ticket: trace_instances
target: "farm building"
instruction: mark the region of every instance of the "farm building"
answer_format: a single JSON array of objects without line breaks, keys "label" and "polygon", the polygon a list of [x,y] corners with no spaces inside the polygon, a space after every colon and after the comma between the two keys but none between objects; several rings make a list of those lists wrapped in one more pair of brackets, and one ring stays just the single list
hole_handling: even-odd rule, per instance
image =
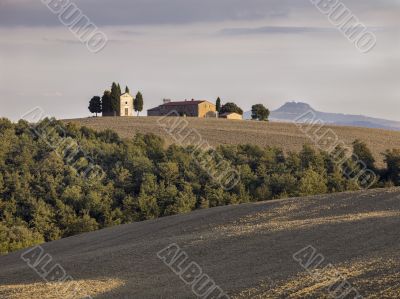
[{"label": "farm building", "polygon": [[167,115],[176,116],[183,116],[203,118],[217,118],[216,107],[213,103],[205,100],[194,100],[176,101],[164,100],[163,104],[147,111],[148,116],[163,116]]},{"label": "farm building", "polygon": [[233,112],[231,113],[224,113],[219,116],[221,118],[229,119],[234,120],[242,120],[243,118],[243,116],[237,113],[233,113]]}]

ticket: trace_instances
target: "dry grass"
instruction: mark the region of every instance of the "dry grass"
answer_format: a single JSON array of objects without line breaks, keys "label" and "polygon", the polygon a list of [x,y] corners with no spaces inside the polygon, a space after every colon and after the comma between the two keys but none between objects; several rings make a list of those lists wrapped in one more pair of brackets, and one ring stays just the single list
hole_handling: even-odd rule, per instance
[{"label": "dry grass", "polygon": [[[299,151],[304,143],[311,143],[310,139],[301,132],[294,124],[273,122],[269,123],[246,121],[236,121],[220,119],[208,119],[186,118],[190,128],[196,129],[207,142],[214,146],[221,144],[241,144],[246,143],[255,144],[261,146],[275,146],[280,147],[288,151]],[[98,130],[110,129],[116,131],[122,138],[131,138],[138,133],[153,133],[166,139],[167,143],[173,143],[173,141],[163,130],[157,123],[157,117],[145,117],[115,118],[111,117],[103,118],[91,118],[68,120],[64,121],[71,122]],[[332,129],[345,144],[350,145],[355,139],[359,139],[367,143],[381,166],[382,158],[381,153],[387,149],[400,148],[400,132],[388,131],[387,130],[351,127],[329,126],[326,127]]]},{"label": "dry grass", "polygon": [[400,211],[379,211],[356,213],[352,213],[341,215],[327,216],[311,218],[297,219],[292,219],[294,216],[281,216],[287,214],[291,210],[286,207],[278,208],[271,211],[243,217],[233,223],[221,226],[215,228],[215,231],[229,237],[245,235],[253,233],[276,232],[285,230],[308,229],[313,227],[317,227],[321,225],[332,224],[342,224],[348,222],[353,222],[391,217],[400,217]]},{"label": "dry grass", "polygon": [[31,299],[35,298],[46,299],[71,298],[77,299],[84,298],[88,298],[88,296],[94,296],[106,293],[123,285],[123,281],[116,279],[107,279],[103,280],[82,280],[69,282],[45,283],[22,284],[12,285],[0,285],[0,298],[9,299]]},{"label": "dry grass", "polygon": [[[244,290],[233,296],[232,299],[237,299],[252,298],[256,299],[289,298],[295,299],[306,298],[332,298],[329,289],[333,290],[343,281],[348,281],[352,287],[359,291],[363,298],[375,299],[388,298],[400,298],[400,273],[391,269],[398,269],[399,265],[399,261],[394,259],[384,259],[379,259],[356,261],[331,267],[323,267],[310,272],[304,271],[293,277],[287,280],[276,282],[270,280],[259,283],[257,286]],[[338,272],[341,278],[337,283]]]}]

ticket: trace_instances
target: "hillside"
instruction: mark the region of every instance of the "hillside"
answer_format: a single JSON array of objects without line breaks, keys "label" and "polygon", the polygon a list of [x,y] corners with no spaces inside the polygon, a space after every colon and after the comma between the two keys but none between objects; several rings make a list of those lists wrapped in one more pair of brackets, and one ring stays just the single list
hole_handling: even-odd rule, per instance
[{"label": "hillside", "polygon": [[[198,211],[193,213],[115,227],[81,235],[42,245],[44,250],[54,258],[54,263],[59,263],[71,277],[80,283],[78,299],[87,294],[100,298],[195,298],[191,291],[157,256],[157,252],[174,242],[188,255],[189,261],[195,261],[207,275],[233,298],[306,298],[329,298],[328,287],[332,285],[332,272],[337,271],[365,298],[398,298],[400,294],[399,276],[400,260],[398,253],[400,248],[400,188],[379,190],[272,201],[236,206],[228,206]],[[58,298],[53,291],[62,289],[65,285],[44,284],[34,271],[27,266],[20,256],[24,250],[0,257],[0,298]],[[292,256],[310,244],[325,258],[320,268],[330,264],[334,266],[320,271],[307,273]]]},{"label": "hillside", "polygon": [[[296,125],[291,123],[269,122],[269,123],[249,121],[237,121],[218,119],[206,119],[186,118],[189,124],[189,128],[197,130],[203,138],[213,146],[221,144],[240,144],[247,143],[256,144],[260,146],[275,146],[280,147],[287,151],[298,151],[306,143],[312,143],[312,141],[299,130]],[[89,118],[66,120],[64,121],[83,125],[98,130],[112,129],[118,133],[121,137],[131,138],[137,133],[153,133],[166,139],[169,144],[173,142],[172,138],[157,124],[158,117],[104,118],[99,117],[97,118]],[[382,158],[381,153],[387,149],[400,148],[400,132],[391,131],[379,129],[374,129],[355,127],[333,126],[326,126],[335,132],[339,138],[349,145],[356,139],[360,139],[367,143],[378,162],[378,164],[382,164]]]},{"label": "hillside", "polygon": [[371,128],[377,128],[400,131],[400,122],[370,117],[362,115],[355,115],[339,113],[333,113],[321,112],[316,110],[309,105],[305,103],[299,102],[288,102],[276,110],[272,111],[270,116],[272,120],[286,121],[289,122],[296,120],[303,115],[311,111],[313,112],[317,119],[322,121],[327,124],[341,125],[346,126],[353,126]]}]

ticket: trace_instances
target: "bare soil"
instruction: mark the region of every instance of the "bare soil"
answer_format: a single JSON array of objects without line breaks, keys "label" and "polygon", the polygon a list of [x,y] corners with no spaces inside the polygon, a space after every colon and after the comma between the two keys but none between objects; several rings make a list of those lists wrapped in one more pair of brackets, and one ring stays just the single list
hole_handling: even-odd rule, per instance
[{"label": "bare soil", "polygon": [[[178,244],[187,254],[190,261],[194,261],[232,298],[329,298],[332,279],[336,271],[365,298],[400,298],[400,188],[392,188],[358,192],[289,199],[200,210],[193,213],[115,227],[44,244],[43,248],[78,282],[82,282],[82,290],[96,298],[196,298],[189,287],[157,257],[157,252],[172,243]],[[0,298],[56,298],[57,285],[47,284],[21,259],[22,250],[0,258]],[[324,262],[308,272],[292,256],[311,244],[324,258]]]}]

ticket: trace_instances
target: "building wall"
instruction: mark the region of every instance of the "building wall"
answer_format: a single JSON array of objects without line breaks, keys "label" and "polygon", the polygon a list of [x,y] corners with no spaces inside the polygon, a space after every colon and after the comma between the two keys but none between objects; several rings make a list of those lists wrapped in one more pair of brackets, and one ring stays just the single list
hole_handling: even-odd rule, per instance
[{"label": "building wall", "polygon": [[228,114],[220,117],[223,118],[229,119],[232,120],[242,120],[243,118],[243,116],[237,113],[232,113]]},{"label": "building wall", "polygon": [[134,100],[132,96],[129,94],[122,94],[120,98],[120,111],[119,116],[134,116],[133,101]]},{"label": "building wall", "polygon": [[205,114],[205,118],[218,118],[218,112],[214,111],[209,111]]},{"label": "building wall", "polygon": [[160,112],[161,110],[162,115],[166,115],[174,111],[175,111],[180,115],[178,116],[197,117],[198,112],[198,108],[197,105],[169,105],[165,106],[161,106]]},{"label": "building wall", "polygon": [[202,102],[204,103],[196,104],[197,103],[180,105],[179,104],[173,105],[175,104],[162,105],[157,108],[159,109],[148,110],[148,116],[163,116],[167,115],[176,116],[181,116],[194,117],[205,118],[209,112],[216,113],[216,107],[214,104],[207,102]]},{"label": "building wall", "polygon": [[197,105],[165,105],[167,106],[162,105],[157,109],[152,111],[148,111],[148,116],[163,116],[167,115],[174,116],[180,116],[197,117],[198,113],[198,109]]},{"label": "building wall", "polygon": [[203,102],[198,105],[198,115],[196,115],[200,118],[205,118],[207,113],[210,112],[216,112],[216,106],[214,104],[207,102]]},{"label": "building wall", "polygon": [[148,110],[147,112],[147,116],[161,116],[161,113],[159,109],[155,109],[157,110]]}]

